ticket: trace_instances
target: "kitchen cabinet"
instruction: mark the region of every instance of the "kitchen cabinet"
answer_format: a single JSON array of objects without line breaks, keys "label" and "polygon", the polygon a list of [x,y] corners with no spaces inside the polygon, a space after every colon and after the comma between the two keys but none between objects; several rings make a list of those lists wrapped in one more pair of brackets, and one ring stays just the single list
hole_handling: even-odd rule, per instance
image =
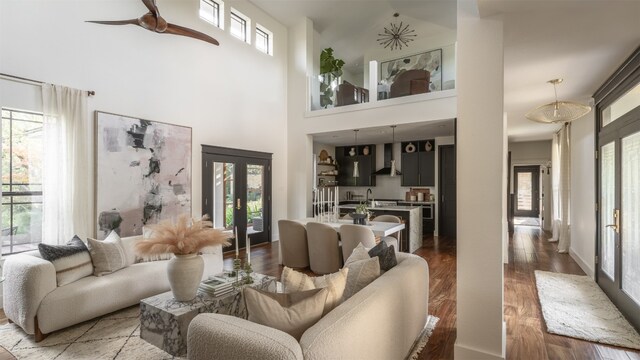
[{"label": "kitchen cabinet", "polygon": [[[350,152],[353,147],[355,151],[356,146],[350,146],[336,147],[336,159],[339,165],[337,180],[339,186],[358,186],[367,187],[376,185],[376,177],[372,175],[375,170],[375,144],[357,145],[357,153],[351,156]],[[358,161],[359,176],[356,178],[353,177],[354,165]],[[368,147],[368,154],[364,155],[365,147]]]},{"label": "kitchen cabinet", "polygon": [[431,139],[429,140],[420,140],[404,142],[401,143],[401,158],[402,180],[402,186],[435,186],[435,141]]}]

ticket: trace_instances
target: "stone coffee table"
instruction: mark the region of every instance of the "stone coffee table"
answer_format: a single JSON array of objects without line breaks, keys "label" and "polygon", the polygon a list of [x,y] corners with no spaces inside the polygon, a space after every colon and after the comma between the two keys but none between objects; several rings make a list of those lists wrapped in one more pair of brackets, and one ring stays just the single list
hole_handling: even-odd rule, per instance
[{"label": "stone coffee table", "polygon": [[[187,351],[187,330],[192,319],[200,313],[216,313],[230,315],[247,319],[247,314],[244,301],[242,296],[242,292],[234,289],[231,293],[215,297],[199,290],[195,299],[188,302],[179,302],[174,299],[171,291],[141,300],[140,304],[141,316],[140,337],[150,343],[175,356],[185,355]],[[252,273],[254,283],[247,286],[276,293],[277,283],[275,278],[267,275]]]}]

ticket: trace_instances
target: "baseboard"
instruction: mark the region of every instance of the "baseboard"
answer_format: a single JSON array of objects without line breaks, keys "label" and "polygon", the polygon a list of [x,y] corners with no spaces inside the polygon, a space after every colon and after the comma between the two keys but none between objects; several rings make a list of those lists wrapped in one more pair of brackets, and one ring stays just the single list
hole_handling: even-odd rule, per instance
[{"label": "baseboard", "polygon": [[569,250],[569,254],[576,262],[587,275],[588,276],[595,280],[595,273],[594,268],[588,265],[586,261],[570,248]]}]

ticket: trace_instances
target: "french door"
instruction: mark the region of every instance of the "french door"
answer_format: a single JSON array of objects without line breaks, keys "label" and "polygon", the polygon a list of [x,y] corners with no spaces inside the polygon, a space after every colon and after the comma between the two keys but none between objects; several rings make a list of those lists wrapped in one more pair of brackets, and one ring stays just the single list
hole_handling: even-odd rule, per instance
[{"label": "french door", "polygon": [[[202,163],[203,191],[203,213],[210,216],[215,228],[228,232],[231,237],[234,232],[237,236],[239,248],[245,248],[247,236],[253,245],[271,241],[271,154],[251,151],[207,146],[203,146]],[[230,251],[235,249],[235,240],[231,240],[232,244],[223,251]]]},{"label": "french door", "polygon": [[514,166],[514,184],[516,199],[514,213],[515,216],[530,217],[539,217],[539,194],[540,182],[539,180],[540,166]]},{"label": "french door", "polygon": [[596,275],[598,283],[609,297],[636,328],[640,329],[640,56],[637,70],[620,83],[619,89],[609,89],[608,94],[597,104],[597,186],[597,228],[598,234]]}]

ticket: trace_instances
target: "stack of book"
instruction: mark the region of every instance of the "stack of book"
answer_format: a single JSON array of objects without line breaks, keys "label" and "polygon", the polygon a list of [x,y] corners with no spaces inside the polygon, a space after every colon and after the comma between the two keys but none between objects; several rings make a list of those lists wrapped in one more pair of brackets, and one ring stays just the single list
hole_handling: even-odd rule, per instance
[{"label": "stack of book", "polygon": [[219,276],[213,276],[201,282],[199,286],[199,290],[212,296],[216,297],[228,294],[234,291],[233,283],[232,280]]}]

